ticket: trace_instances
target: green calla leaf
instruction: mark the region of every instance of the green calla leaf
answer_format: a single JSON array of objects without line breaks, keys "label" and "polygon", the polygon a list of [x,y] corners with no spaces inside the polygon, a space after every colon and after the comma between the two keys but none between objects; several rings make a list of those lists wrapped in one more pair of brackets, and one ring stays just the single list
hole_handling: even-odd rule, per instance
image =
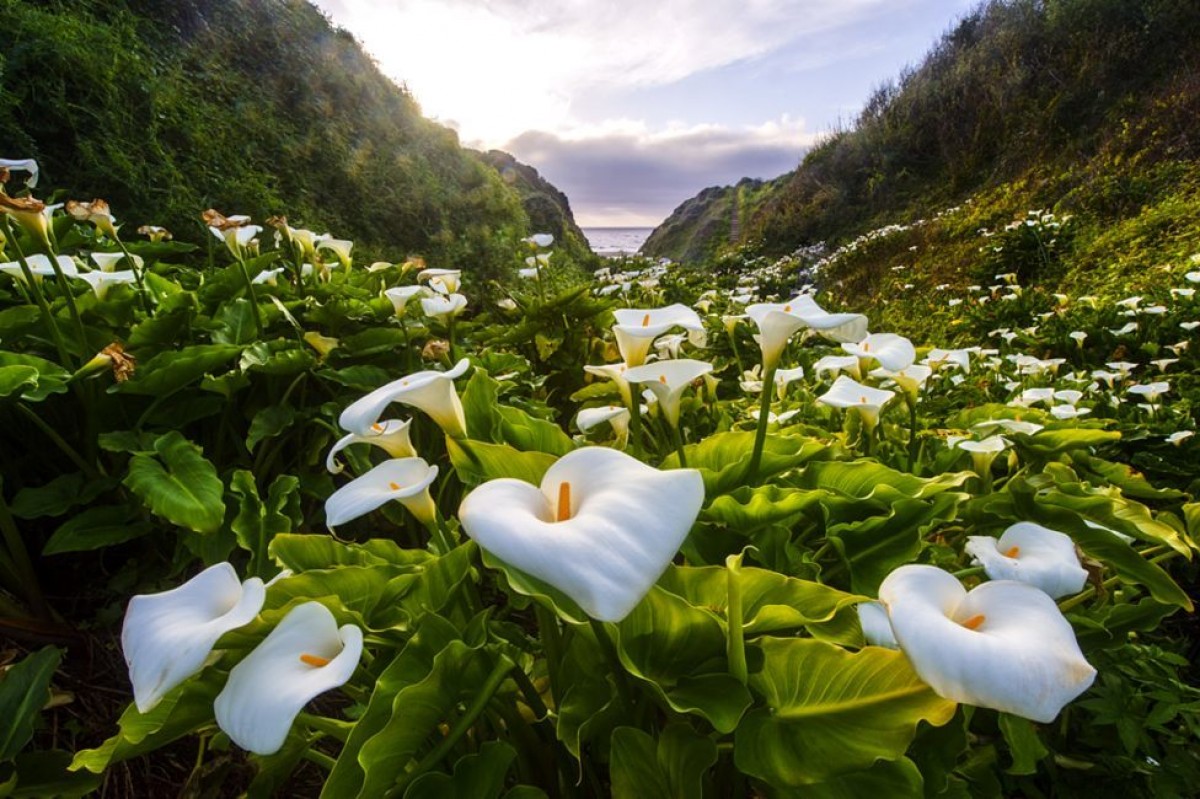
[{"label": "green calla leaf", "polygon": [[462,441],[447,437],[446,441],[451,460],[460,478],[467,484],[476,484],[503,477],[516,478],[538,486],[547,469],[557,460],[556,456],[542,452],[522,452],[506,444],[492,444],[474,440]]},{"label": "green calla leaf", "polygon": [[94,550],[128,541],[153,532],[153,526],[138,519],[135,510],[126,505],[114,506],[96,506],[87,508],[75,514],[56,529],[43,548],[43,555],[51,555]]},{"label": "green calla leaf", "polygon": [[20,752],[32,737],[35,723],[39,713],[50,697],[49,685],[62,657],[62,650],[55,647],[46,647],[28,656],[8,669],[0,683],[0,718],[4,719],[4,724],[0,726],[0,762],[10,760]]},{"label": "green calla leaf", "polygon": [[765,486],[751,487],[745,486],[727,494],[717,496],[702,513],[703,518],[721,523],[738,531],[747,533],[774,524],[782,522],[797,514],[809,512],[818,512],[820,501],[829,495],[825,491],[790,488],[770,484]]},{"label": "green calla leaf", "polygon": [[668,725],[656,739],[643,731],[632,727],[619,727],[613,732],[611,746],[612,796],[616,799],[690,799],[703,796],[703,776],[717,762],[717,747],[712,740],[695,732],[685,724]]},{"label": "green calla leaf", "polygon": [[386,539],[370,539],[364,542],[343,542],[326,535],[308,534],[276,534],[270,543],[268,550],[279,566],[298,573],[313,569],[329,568],[341,565],[386,565],[407,566],[421,564],[433,558],[432,554],[424,550],[404,549],[394,542]]},{"label": "green calla leaf", "polygon": [[[685,446],[684,451],[688,466],[699,470],[705,482],[706,496],[713,497],[730,492],[745,484],[755,436],[754,431],[734,431],[714,434],[695,444]],[[786,435],[775,435],[767,437],[758,473],[760,480],[817,459],[827,460],[840,454],[838,449],[830,443],[811,438]],[[664,460],[661,469],[679,468],[678,454],[673,453]]]},{"label": "green calla leaf", "polygon": [[178,351],[164,351],[140,365],[129,380],[114,384],[109,390],[121,393],[136,394],[161,398],[174,393],[198,381],[207,374],[233,361],[243,349],[239,346],[225,344],[190,345]]},{"label": "green calla leaf", "polygon": [[48,360],[31,355],[0,351],[0,398],[16,396],[29,401],[41,401],[50,395],[65,393],[72,374],[68,370]]},{"label": "green calla leaf", "polygon": [[853,654],[835,646],[816,640],[763,638],[758,643],[763,655],[762,670],[750,673],[750,686],[762,697],[765,705],[750,712],[735,732],[735,762],[740,769],[775,786],[795,788],[867,769],[877,760],[899,760],[915,736],[919,721],[940,725],[951,720],[957,703],[939,697],[916,676],[903,653],[872,646]]},{"label": "green calla leaf", "polygon": [[200,449],[175,430],[158,438],[154,443],[155,457],[139,454],[131,458],[124,484],[143,500],[154,513],[181,527],[200,533],[212,533],[221,527],[224,518],[223,485],[212,463],[205,458]]},{"label": "green calla leaf", "polygon": [[497,799],[503,790],[507,774],[517,754],[513,747],[500,741],[488,741],[481,746],[478,753],[464,756],[454,764],[452,775],[440,773],[428,773],[415,780],[404,793],[405,799]]},{"label": "green calla leaf", "polygon": [[1008,746],[1013,762],[1006,772],[1017,775],[1027,775],[1037,773],[1037,763],[1048,755],[1049,751],[1043,744],[1033,723],[1029,720],[1006,713],[999,713],[999,727]]}]

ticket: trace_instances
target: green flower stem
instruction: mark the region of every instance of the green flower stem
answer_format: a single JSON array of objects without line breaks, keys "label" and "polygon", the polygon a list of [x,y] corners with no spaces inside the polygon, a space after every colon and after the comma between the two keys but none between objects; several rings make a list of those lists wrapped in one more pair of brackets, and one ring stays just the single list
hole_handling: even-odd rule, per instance
[{"label": "green flower stem", "polygon": [[740,576],[741,555],[726,557],[728,602],[727,615],[727,656],[731,673],[744,685],[748,683],[748,670],[746,658],[743,625],[743,607]]},{"label": "green flower stem", "polygon": [[82,366],[90,358],[87,354],[88,346],[86,331],[76,303],[73,290],[58,262],[56,254],[53,250],[48,250],[48,257],[52,268],[70,314],[76,326],[79,339],[79,349],[80,357],[78,366]]},{"label": "green flower stem", "polygon": [[430,523],[426,525],[431,535],[439,550],[439,555],[443,556],[449,553],[454,548],[453,539],[445,520],[440,511],[435,509],[435,514],[434,519]]},{"label": "green flower stem", "polygon": [[136,264],[134,258],[128,250],[125,244],[118,237],[115,241],[129,264],[129,268],[133,271],[142,305],[144,310],[148,316],[152,317],[154,314],[144,282],[143,278],[142,271]]},{"label": "green flower stem", "polygon": [[78,467],[90,478],[95,479],[102,477],[102,470],[87,461],[67,442],[61,436],[56,430],[25,404],[18,402],[16,406],[17,410],[27,418],[40,430]]},{"label": "green flower stem", "polygon": [[455,316],[452,314],[448,316],[446,324],[448,337],[448,355],[450,363],[456,363],[455,342]]},{"label": "green flower stem", "polygon": [[868,426],[862,423],[861,428],[863,430],[862,437],[864,456],[871,457],[875,436],[875,430],[878,425],[872,426]]},{"label": "green flower stem", "polygon": [[394,794],[400,796],[415,779],[435,766],[448,755],[484,711],[496,692],[516,665],[507,657],[501,656],[481,688],[463,714],[437,746],[419,762],[415,768],[398,781]]},{"label": "green flower stem", "polygon": [[[1059,603],[1059,610],[1064,614],[1072,610],[1093,597],[1097,594],[1097,587],[1093,585],[1075,596]],[[1170,551],[1150,559],[1150,563],[1156,565],[1180,554],[1174,550]],[[1121,580],[1117,575],[1103,581],[1102,586],[1106,591]]]},{"label": "green flower stem", "polygon": [[540,603],[534,601],[534,606],[537,623],[546,661],[547,669],[550,685],[550,692],[556,708],[560,701],[559,687],[560,683],[560,671],[563,655],[563,645],[556,615]]},{"label": "green flower stem", "polygon": [[630,404],[630,431],[629,442],[632,453],[635,457],[639,456],[642,450],[641,432],[642,424],[640,404],[640,397],[634,393],[632,384],[630,390],[631,399]]},{"label": "green flower stem", "polygon": [[609,662],[619,695],[626,708],[628,714],[627,718],[634,719],[637,706],[627,672],[619,657],[616,647],[608,633],[604,623],[589,618],[589,623],[606,658]]},{"label": "green flower stem", "polygon": [[7,215],[0,214],[0,226],[6,239],[12,244],[19,264],[26,281],[26,288],[34,298],[53,339],[59,356],[60,365],[66,366],[70,361],[58,324],[29,266],[24,253],[13,233]]},{"label": "green flower stem", "polygon": [[20,581],[27,600],[35,614],[43,618],[49,618],[49,609],[42,593],[29,555],[3,494],[3,478],[0,476],[0,536],[2,536],[11,570]]},{"label": "green flower stem", "polygon": [[739,373],[739,375],[743,375],[745,372],[744,365],[739,345],[738,345],[735,331],[729,331],[728,335],[730,342],[732,351],[736,361]]},{"label": "green flower stem", "polygon": [[777,368],[777,363],[767,368],[762,383],[762,388],[755,440],[751,458],[747,472],[747,479],[750,484],[758,483],[758,474],[769,421],[769,412]]},{"label": "green flower stem", "polygon": [[909,412],[909,429],[910,435],[908,445],[908,471],[915,474],[914,470],[917,462],[918,442],[917,436],[918,428],[918,419],[917,414],[916,401],[906,396],[906,402]]},{"label": "green flower stem", "polygon": [[328,772],[332,772],[336,762],[333,758],[311,748],[306,748],[301,756],[306,760],[313,763]]},{"label": "green flower stem", "polygon": [[671,427],[672,436],[680,467],[687,468],[687,463],[684,450],[684,444],[682,434],[680,429],[677,425]]},{"label": "green flower stem", "polygon": [[952,573],[952,576],[961,580],[968,577],[977,576],[985,574],[985,567],[981,566],[976,566],[960,570]]},{"label": "green flower stem", "polygon": [[353,727],[353,723],[341,721],[313,714],[302,712],[297,719],[314,730],[330,736],[345,744]]},{"label": "green flower stem", "polygon": [[260,340],[265,339],[264,332],[264,327],[258,303],[257,294],[250,276],[243,256],[239,253],[235,257],[236,260],[248,291],[248,297],[252,305],[253,315],[257,335]]}]

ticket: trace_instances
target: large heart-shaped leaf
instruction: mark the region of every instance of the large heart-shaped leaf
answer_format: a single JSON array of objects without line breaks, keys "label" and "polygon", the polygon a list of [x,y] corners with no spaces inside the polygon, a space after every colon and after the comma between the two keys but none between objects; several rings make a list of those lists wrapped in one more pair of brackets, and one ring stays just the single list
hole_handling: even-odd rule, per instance
[{"label": "large heart-shaped leaf", "polygon": [[657,739],[634,727],[619,727],[613,733],[611,747],[612,796],[616,799],[641,799],[648,796],[657,799],[690,799],[703,796],[703,776],[717,761],[717,746],[711,739],[700,735],[683,723],[666,726]]},{"label": "large heart-shaped leaf", "polygon": [[4,724],[0,726],[0,764],[15,756],[32,737],[37,716],[49,698],[49,685],[62,656],[62,650],[55,647],[46,647],[25,658],[8,669],[0,683],[0,718],[4,719]]},{"label": "large heart-shaped leaf", "polygon": [[189,441],[176,431],[171,431],[154,441],[155,457],[139,454],[131,458],[124,484],[140,497],[154,513],[177,525],[201,533],[211,533],[220,528],[224,518],[223,485],[213,464],[204,457],[199,447]]},{"label": "large heart-shaped leaf", "polygon": [[902,756],[915,735],[919,721],[942,725],[952,718],[957,704],[938,696],[918,678],[902,653],[871,646],[855,654],[817,640],[764,638],[759,643],[764,659],[761,671],[750,674],[750,686],[763,697],[765,706],[751,711],[736,730],[734,759],[740,769],[777,787],[793,787],[825,781],[846,773],[868,769],[877,759],[896,760]]}]

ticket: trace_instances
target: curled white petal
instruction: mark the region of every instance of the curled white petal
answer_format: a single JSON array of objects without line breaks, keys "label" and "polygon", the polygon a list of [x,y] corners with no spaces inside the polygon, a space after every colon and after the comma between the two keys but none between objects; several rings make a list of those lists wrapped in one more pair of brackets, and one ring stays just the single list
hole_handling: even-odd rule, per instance
[{"label": "curled white petal", "polygon": [[438,474],[438,469],[417,456],[390,460],[376,466],[366,473],[344,485],[329,496],[325,503],[326,523],[329,527],[335,527],[371,512],[392,500],[399,501],[424,522],[432,517],[432,501],[429,496],[428,488]]},{"label": "curled white petal", "polygon": [[1073,542],[1069,536],[1030,522],[1021,522],[1011,526],[997,539],[987,536],[970,536],[964,550],[983,566],[989,578],[993,580],[1014,580],[1035,586],[1054,599],[1081,591],[1086,583],[1087,573],[1082,567]]},{"label": "curled white petal", "polygon": [[140,712],[147,712],[157,705],[165,694],[201,669],[218,638],[226,632],[249,623],[259,612],[265,599],[265,587],[259,578],[250,578],[242,584],[230,563],[220,563],[208,568],[177,588],[159,594],[134,596],[128,605],[121,634],[122,649],[128,667],[136,704]]},{"label": "curled white petal", "polygon": [[217,724],[239,747],[261,755],[273,754],[281,748],[296,717],[306,704],[316,696],[346,683],[353,674],[361,656],[363,643],[362,630],[353,624],[338,626],[331,612],[318,602],[307,602],[292,609],[258,647],[232,669],[226,685],[215,700],[214,707]]}]

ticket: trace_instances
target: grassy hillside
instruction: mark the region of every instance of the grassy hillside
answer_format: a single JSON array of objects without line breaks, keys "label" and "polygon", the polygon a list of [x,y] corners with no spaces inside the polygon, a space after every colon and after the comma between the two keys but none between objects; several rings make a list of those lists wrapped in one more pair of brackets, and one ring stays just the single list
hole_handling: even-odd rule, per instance
[{"label": "grassy hillside", "polygon": [[294,224],[330,230],[355,240],[363,253],[398,259],[410,253],[493,272],[511,261],[516,240],[530,232],[519,198],[494,169],[460,146],[453,131],[424,119],[415,100],[382,74],[349,34],[333,28],[319,11],[303,0],[83,0],[38,2],[0,0],[0,137],[5,157],[36,157],[43,167],[45,185],[68,187],[73,196],[105,197],[121,219],[153,220],[189,237],[204,236],[196,211],[210,206],[258,218],[286,209]]},{"label": "grassy hillside", "polygon": [[[904,285],[922,286],[992,284],[996,273],[1016,271],[1051,288],[1065,282],[1097,292],[1133,290],[1155,278],[1154,266],[1174,263],[1200,248],[1200,173],[1194,121],[1200,114],[1200,62],[1189,44],[1200,35],[1200,6],[1189,0],[1006,0],[981,6],[947,34],[918,67],[881,86],[852,128],[835,134],[811,151],[796,171],[780,179],[760,207],[744,215],[738,246],[745,253],[775,258],[824,241],[834,248],[881,230],[838,255],[824,270],[823,284],[840,288],[850,304],[878,310]],[[1035,209],[1069,219],[1050,253],[1033,239],[1013,241],[1001,253],[981,231],[996,232]],[[926,320],[928,308],[914,306],[914,319]]]}]

